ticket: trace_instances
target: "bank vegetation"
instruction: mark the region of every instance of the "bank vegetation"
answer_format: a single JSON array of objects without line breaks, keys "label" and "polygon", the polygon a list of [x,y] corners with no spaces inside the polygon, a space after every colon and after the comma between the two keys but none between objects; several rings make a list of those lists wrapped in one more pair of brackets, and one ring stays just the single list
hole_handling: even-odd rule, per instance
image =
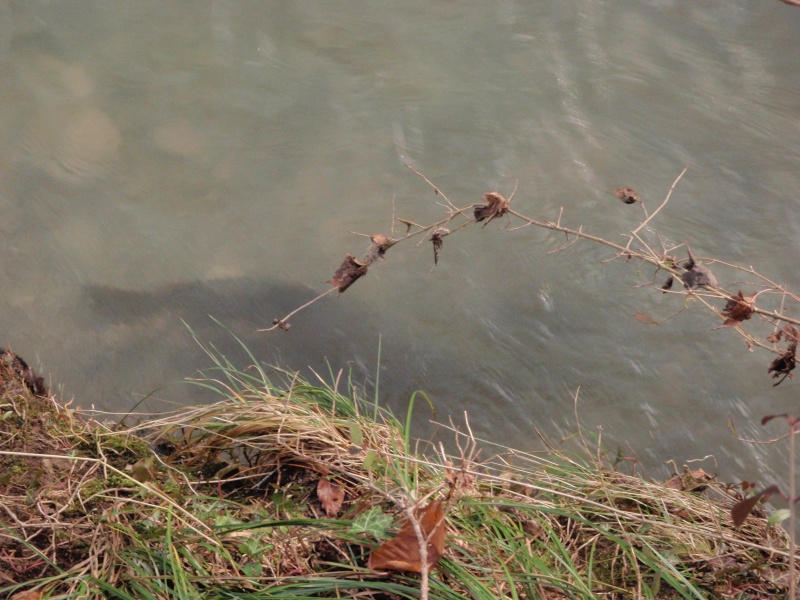
[{"label": "bank vegetation", "polygon": [[421,394],[409,399],[409,413],[399,419],[359,396],[343,375],[313,384],[290,376],[275,384],[259,366],[240,368],[217,356],[212,369],[190,383],[218,392],[219,401],[125,424],[106,422],[65,405],[46,392],[21,359],[7,351],[0,366],[0,596],[21,600],[53,598],[119,599],[404,598],[469,599],[524,598],[760,598],[785,596],[790,580],[788,535],[757,504],[742,525],[734,526],[730,510],[753,491],[720,482],[701,470],[684,469],[667,481],[650,481],[630,472],[578,429],[581,451],[568,452],[553,445],[544,453],[522,452],[474,439],[468,422],[438,426],[439,439],[423,443],[414,439],[409,422],[415,404],[428,402]]}]

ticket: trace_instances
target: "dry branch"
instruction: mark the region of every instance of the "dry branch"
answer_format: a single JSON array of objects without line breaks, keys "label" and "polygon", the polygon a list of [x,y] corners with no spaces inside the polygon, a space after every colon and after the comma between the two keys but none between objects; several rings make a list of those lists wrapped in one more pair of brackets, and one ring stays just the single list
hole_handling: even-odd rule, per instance
[{"label": "dry branch", "polygon": [[[332,287],[282,318],[274,319],[272,327],[259,331],[269,331],[278,328],[289,330],[289,318],[335,291],[343,292],[365,274],[390,247],[417,237],[433,244],[434,264],[438,265],[445,238],[475,223],[482,223],[483,228],[496,219],[504,216],[512,221],[504,228],[513,231],[532,226],[565,234],[565,242],[551,249],[550,253],[563,251],[581,239],[612,249],[615,254],[605,262],[619,259],[640,261],[655,266],[654,277],[662,272],[668,277],[661,287],[652,282],[657,290],[699,300],[703,306],[722,320],[722,325],[735,331],[742,337],[749,348],[758,347],[778,355],[767,371],[775,377],[790,378],[795,366],[797,339],[787,327],[800,326],[800,320],[787,315],[785,304],[788,299],[800,305],[800,297],[752,269],[711,258],[697,259],[687,242],[667,249],[660,234],[654,232],[661,245],[659,251],[646,242],[641,233],[665,208],[688,168],[684,167],[672,183],[664,199],[654,211],[648,214],[645,204],[634,190],[625,187],[617,188],[613,192],[626,204],[641,204],[644,210],[644,219],[628,233],[622,234],[628,241],[623,245],[585,231],[583,226],[569,227],[562,224],[563,207],[556,221],[534,219],[511,207],[511,198],[507,199],[497,192],[484,192],[481,202],[458,207],[426,176],[412,167],[407,167],[426,183],[445,201],[436,203],[445,210],[442,218],[426,226],[409,219],[393,216],[394,224],[405,225],[405,235],[395,238],[380,234],[369,235],[372,243],[360,259],[348,254],[328,282]],[[744,296],[740,288],[735,294],[719,284],[709,265],[717,265],[755,277],[758,283],[746,283],[748,287],[758,287],[757,291]],[[754,335],[742,327],[742,323],[754,314],[772,327],[772,334],[768,336]],[[645,323],[659,324],[669,319],[654,319],[641,311],[636,318]],[[768,309],[768,299],[776,294],[781,297],[780,307]],[[683,263],[673,254],[683,248],[687,257]],[[683,284],[683,290],[671,289],[675,280]],[[783,332],[786,347],[781,350],[779,332]],[[738,286],[745,286],[740,282],[733,282]]]}]

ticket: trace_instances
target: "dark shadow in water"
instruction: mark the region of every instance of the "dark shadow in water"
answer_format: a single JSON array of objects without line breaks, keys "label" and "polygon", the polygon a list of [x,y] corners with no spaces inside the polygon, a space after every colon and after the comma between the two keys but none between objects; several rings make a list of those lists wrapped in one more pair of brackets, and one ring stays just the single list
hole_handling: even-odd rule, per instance
[{"label": "dark shadow in water", "polygon": [[[329,379],[330,369],[352,369],[352,379],[371,396],[375,380],[379,337],[382,336],[381,381],[382,399],[408,398],[420,380],[418,374],[431,368],[430,356],[420,356],[407,334],[397,332],[397,326],[381,324],[380,316],[352,298],[336,297],[324,299],[293,318],[291,331],[256,332],[317,295],[318,291],[290,282],[270,282],[244,278],[177,283],[149,290],[131,290],[91,285],[85,288],[89,305],[88,310],[99,346],[87,371],[96,374],[96,390],[103,393],[102,406],[125,411],[144,395],[159,387],[213,366],[182,321],[188,326],[200,341],[211,345],[238,367],[245,367],[252,362],[234,336],[238,337],[261,364],[299,370],[304,376],[314,378],[312,370]],[[182,403],[201,402],[213,398],[194,387],[183,385],[160,390],[154,397]],[[154,399],[146,405],[148,409],[165,409],[164,403]],[[125,373],[111,381],[111,373]]]}]

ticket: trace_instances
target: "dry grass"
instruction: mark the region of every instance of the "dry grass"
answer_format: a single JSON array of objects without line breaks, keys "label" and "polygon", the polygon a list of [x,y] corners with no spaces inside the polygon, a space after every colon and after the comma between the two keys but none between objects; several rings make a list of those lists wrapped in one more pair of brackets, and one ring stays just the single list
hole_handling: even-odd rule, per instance
[{"label": "dry grass", "polygon": [[[114,427],[77,415],[48,397],[37,397],[18,386],[3,399],[0,451],[0,593],[11,596],[28,590],[33,598],[418,598],[420,577],[408,573],[376,574],[365,567],[369,553],[396,531],[400,504],[411,505],[447,495],[446,552],[429,576],[430,598],[764,598],[785,594],[788,582],[786,533],[759,513],[737,530],[730,521],[730,506],[743,496],[737,488],[686,476],[667,485],[618,472],[598,459],[575,458],[555,451],[536,456],[500,447],[492,458],[477,463],[475,448],[492,449],[491,443],[475,441],[468,430],[442,427],[462,450],[452,457],[434,449],[423,455],[408,451],[408,432],[395,418],[329,386],[293,381],[279,390],[258,370],[240,371],[221,363],[210,378],[194,382],[220,391],[221,402],[154,418],[129,427]],[[344,503],[329,517],[316,492],[321,477],[344,489]]]}]

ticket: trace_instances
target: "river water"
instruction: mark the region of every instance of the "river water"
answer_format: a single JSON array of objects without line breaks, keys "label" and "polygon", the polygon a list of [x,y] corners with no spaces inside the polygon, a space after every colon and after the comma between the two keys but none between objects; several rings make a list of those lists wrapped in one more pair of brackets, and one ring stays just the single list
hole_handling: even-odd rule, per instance
[{"label": "river water", "polygon": [[[797,382],[772,387],[769,353],[749,352],[743,340],[695,302],[660,326],[642,324],[632,316],[641,311],[659,320],[681,310],[684,298],[646,287],[653,270],[610,259],[612,251],[585,241],[551,254],[564,237],[532,227],[511,232],[505,219],[446,238],[437,267],[429,244],[403,243],[339,298],[328,297],[294,318],[291,332],[255,332],[321,291],[347,252],[361,256],[370,240],[353,234],[391,233],[392,214],[425,224],[442,216],[441,198],[405,165],[419,169],[459,207],[479,200],[487,190],[511,196],[514,209],[535,218],[556,220],[617,242],[643,219],[640,205],[624,206],[610,191],[619,186],[634,187],[652,213],[685,165],[690,165],[668,204],[644,232],[651,244],[689,242],[697,255],[749,266],[795,291],[799,290],[800,10],[773,0],[699,0],[364,2],[212,0],[111,2],[27,0],[0,4],[0,280],[0,340],[37,367],[64,399],[103,410],[126,412],[153,391],[141,408],[156,410],[204,399],[194,387],[170,384],[211,365],[186,328],[243,367],[249,362],[231,335],[240,337],[259,361],[325,375],[344,367],[371,398],[379,371],[379,399],[402,414],[414,390],[427,391],[441,420],[468,412],[477,435],[526,450],[540,447],[537,430],[555,441],[577,431],[576,414],[586,436],[601,431],[608,450],[638,457],[649,476],[662,477],[676,464],[713,455],[695,467],[766,484],[786,474],[785,445],[751,445],[735,439],[726,422],[733,417],[742,437],[777,437],[781,424],[758,425],[763,415],[797,411]],[[751,293],[753,277],[719,270],[720,284]],[[417,432],[428,434],[430,411],[419,404]]]}]

